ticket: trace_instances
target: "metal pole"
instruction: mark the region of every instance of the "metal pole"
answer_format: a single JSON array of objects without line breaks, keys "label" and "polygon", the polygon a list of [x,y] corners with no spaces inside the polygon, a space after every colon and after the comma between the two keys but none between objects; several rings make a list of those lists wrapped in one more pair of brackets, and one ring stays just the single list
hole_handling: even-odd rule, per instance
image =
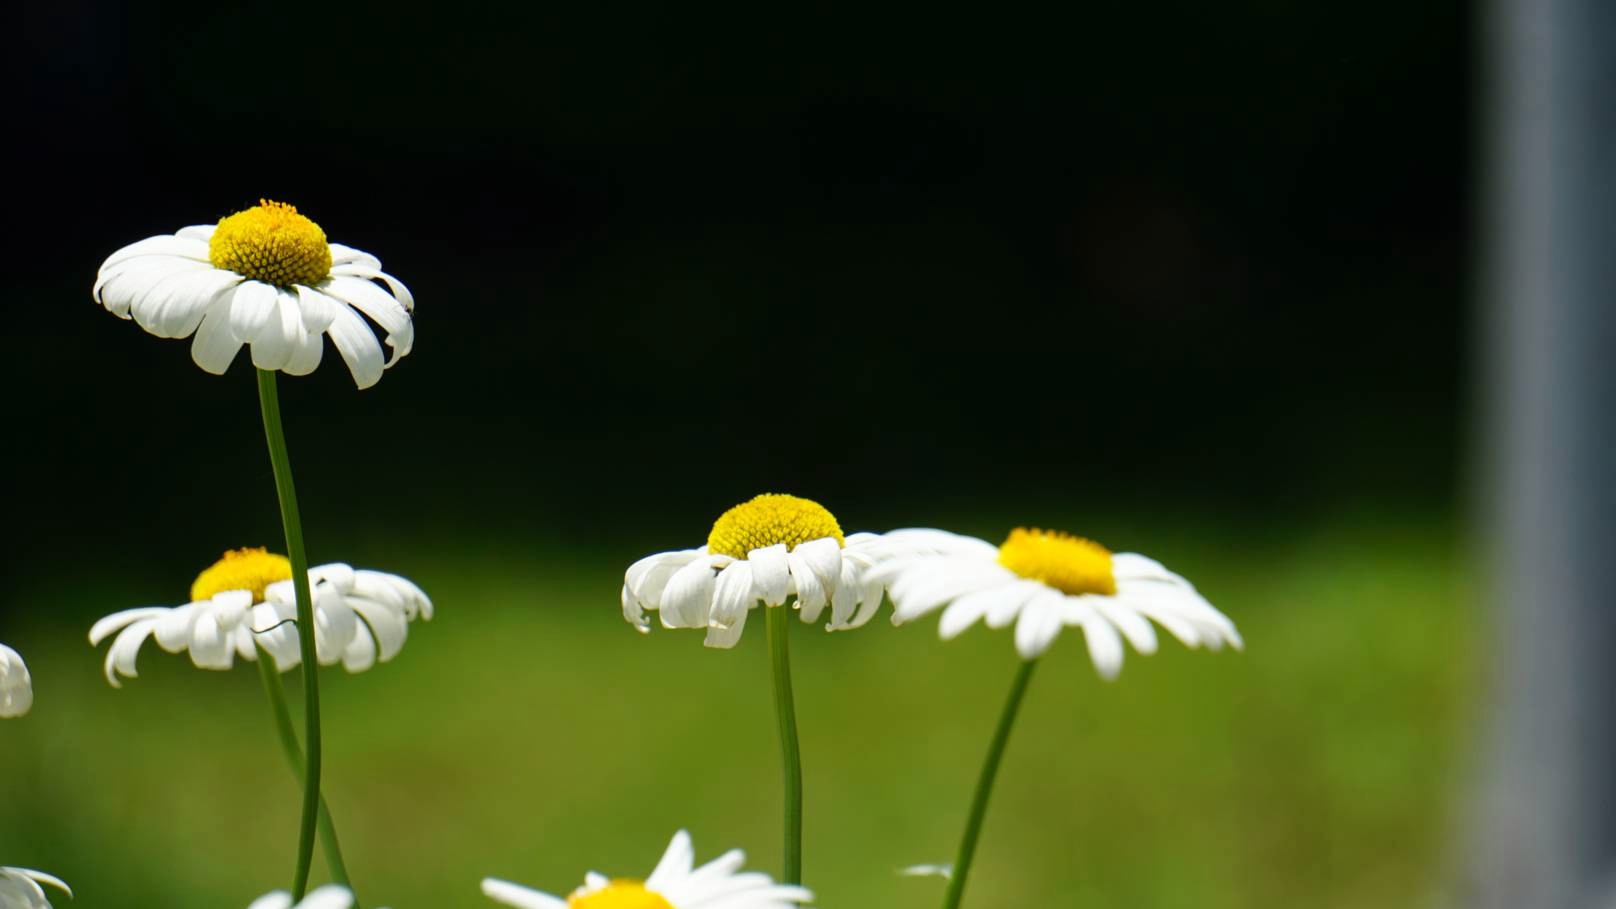
[{"label": "metal pole", "polygon": [[1616,0],[1490,0],[1486,35],[1486,216],[1480,288],[1485,298],[1483,348],[1485,589],[1494,617],[1493,723],[1459,896],[1465,909],[1616,909]]}]

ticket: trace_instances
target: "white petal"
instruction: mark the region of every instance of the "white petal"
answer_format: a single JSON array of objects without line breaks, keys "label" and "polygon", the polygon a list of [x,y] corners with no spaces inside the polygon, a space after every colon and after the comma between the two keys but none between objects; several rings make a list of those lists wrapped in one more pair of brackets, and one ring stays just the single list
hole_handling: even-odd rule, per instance
[{"label": "white petal", "polygon": [[787,555],[787,547],[783,544],[776,544],[771,546],[753,550],[747,554],[752,567],[752,583],[757,597],[770,607],[783,604],[790,591],[790,579]]},{"label": "white petal", "polygon": [[353,902],[352,894],[345,887],[334,884],[328,884],[319,887],[308,893],[298,905],[298,909],[349,909]]},{"label": "white petal", "polygon": [[407,638],[408,628],[406,619],[401,611],[368,599],[349,596],[348,601],[363,622],[360,631],[367,626],[376,639],[379,661],[384,662],[392,660],[401,650]]},{"label": "white petal", "polygon": [[674,835],[658,864],[644,882],[649,889],[656,889],[670,880],[676,880],[689,875],[694,863],[694,853],[692,841],[687,831],[679,830]]},{"label": "white petal", "polygon": [[341,659],[344,669],[350,673],[360,673],[372,667],[377,661],[377,647],[370,629],[362,622],[357,625],[353,636],[346,648],[344,648]]},{"label": "white petal", "polygon": [[1157,639],[1152,627],[1144,617],[1113,598],[1104,596],[1087,596],[1082,599],[1120,630],[1137,652],[1147,655],[1155,653],[1157,649]]},{"label": "white petal", "polygon": [[140,648],[144,642],[153,632],[158,621],[156,618],[148,618],[133,623],[120,632],[113,641],[104,662],[104,674],[110,685],[116,688],[121,686],[118,676],[133,678],[137,677],[136,659]]},{"label": "white petal", "polygon": [[209,607],[208,601],[194,603],[172,609],[155,619],[154,635],[159,645],[169,653],[178,653],[186,649],[190,644],[192,636],[192,629],[198,616]]},{"label": "white petal", "polygon": [[567,901],[545,893],[495,878],[484,878],[480,885],[484,895],[497,902],[520,909],[567,909]]},{"label": "white petal", "polygon": [[649,625],[639,599],[633,595],[628,586],[624,584],[620,592],[620,601],[624,618],[639,631],[644,633],[649,631]]},{"label": "white petal", "polygon": [[334,243],[328,243],[329,248],[332,258],[333,271],[350,264],[373,269],[380,269],[381,265],[380,260],[368,253],[342,244]]},{"label": "white petal", "polygon": [[369,327],[359,315],[347,307],[340,307],[327,331],[334,345],[347,364],[359,389],[371,388],[381,378],[384,368],[380,345]]},{"label": "white petal", "polygon": [[156,285],[175,275],[193,273],[208,267],[190,260],[168,257],[151,257],[136,260],[101,274],[94,289],[94,294],[107,310],[122,318],[130,317],[134,305],[150,293]]},{"label": "white petal", "polygon": [[997,629],[1005,627],[1011,623],[1030,600],[1052,590],[1040,582],[1027,579],[1017,578],[1012,584],[1005,588],[1003,595],[990,604],[984,617],[987,627]]},{"label": "white petal", "polygon": [[725,626],[713,625],[709,627],[704,643],[707,647],[726,649],[733,647],[741,637],[749,612],[743,610],[731,625]]},{"label": "white petal", "polygon": [[191,238],[173,235],[160,235],[141,240],[117,250],[102,263],[100,270],[105,270],[112,266],[129,259],[140,256],[161,256],[180,257],[196,261],[208,261],[208,243]]},{"label": "white petal", "polygon": [[311,374],[320,364],[323,353],[323,339],[321,334],[317,332],[304,331],[296,343],[295,348],[282,371],[290,375],[299,376]]},{"label": "white petal", "polygon": [[717,577],[714,590],[713,604],[709,619],[710,624],[725,626],[743,621],[748,610],[753,607],[757,599],[754,588],[751,562],[738,559],[722,570]]},{"label": "white petal", "polygon": [[826,592],[827,598],[834,595],[839,585],[843,560],[842,555],[842,548],[832,537],[804,542],[793,550],[793,555],[798,556],[813,572]]},{"label": "white petal", "polygon": [[277,371],[284,368],[307,337],[296,296],[285,290],[277,290],[273,304],[271,317],[250,346],[251,358],[258,369]]},{"label": "white petal", "polygon": [[993,605],[1003,599],[1019,595],[1015,584],[972,592],[957,598],[943,611],[939,621],[939,635],[944,640],[950,640],[984,617]]},{"label": "white petal", "polygon": [[1115,679],[1122,667],[1124,658],[1122,639],[1113,625],[1105,619],[1087,603],[1088,597],[1064,597],[1060,607],[1068,624],[1081,624],[1092,661],[1101,677],[1108,681]]},{"label": "white petal", "polygon": [[134,301],[130,311],[137,323],[151,334],[165,338],[184,338],[195,332],[207,307],[219,293],[240,282],[240,276],[198,263],[193,269],[172,272],[153,284],[149,291]]},{"label": "white petal", "polygon": [[800,553],[804,546],[799,546],[787,555],[787,559],[793,587],[797,597],[797,606],[802,621],[806,623],[815,623],[827,602],[826,592],[821,579],[808,562]]},{"label": "white petal", "polygon": [[246,280],[235,288],[231,296],[230,315],[231,330],[236,337],[246,342],[256,341],[259,336],[276,318],[279,292],[274,286],[255,280]]},{"label": "white petal", "polygon": [[1041,656],[1055,639],[1061,627],[1060,604],[1063,598],[1059,593],[1052,591],[1047,594],[1035,597],[1022,608],[1015,630],[1015,640],[1017,651],[1024,659],[1031,660]]},{"label": "white petal", "polygon": [[227,369],[242,345],[231,328],[229,316],[234,289],[226,289],[208,306],[193,339],[192,356],[195,363],[205,371],[217,375],[222,375]]},{"label": "white petal", "polygon": [[390,362],[409,353],[413,345],[413,324],[409,313],[401,303],[371,281],[356,277],[334,276],[320,286],[320,290],[352,306],[381,326],[387,334],[387,344],[395,350]]},{"label": "white petal", "polygon": [[708,558],[704,557],[690,562],[673,573],[662,592],[661,623],[668,628],[707,628],[715,587],[715,573]]},{"label": "white petal", "polygon": [[298,297],[305,328],[311,333],[318,334],[326,331],[345,305],[313,288],[302,285],[293,285]]},{"label": "white petal", "polygon": [[139,620],[167,614],[171,610],[166,607],[142,607],[120,611],[106,616],[94,623],[89,633],[89,643],[93,646],[98,646],[109,635]]},{"label": "white petal", "polygon": [[233,650],[225,634],[220,628],[215,610],[200,610],[193,625],[189,651],[193,662],[198,668],[224,670],[232,666]]}]

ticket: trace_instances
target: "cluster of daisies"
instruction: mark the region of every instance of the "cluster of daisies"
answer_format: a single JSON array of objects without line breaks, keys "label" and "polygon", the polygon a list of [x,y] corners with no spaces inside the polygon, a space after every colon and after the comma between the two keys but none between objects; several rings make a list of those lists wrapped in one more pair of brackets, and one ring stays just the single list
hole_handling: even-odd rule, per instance
[{"label": "cluster of daisies", "polygon": [[[664,628],[699,630],[710,648],[735,647],[753,609],[790,609],[803,621],[841,632],[863,627],[890,601],[892,622],[907,623],[938,611],[940,636],[948,640],[980,622],[993,629],[1013,628],[1014,650],[1024,662],[1041,658],[1065,628],[1080,631],[1095,668],[1107,680],[1121,672],[1126,645],[1142,655],[1157,650],[1157,625],[1188,647],[1242,647],[1236,627],[1183,578],[1143,555],[1111,552],[1092,541],[1058,532],[1018,527],[1000,544],[930,528],[844,534],[836,518],[818,502],[766,493],[720,514],[703,546],[649,555],[627,567],[621,591],[622,614],[639,632],[649,631],[652,613]],[[257,370],[302,375],[317,369],[328,337],[361,389],[373,384],[413,346],[413,296],[374,256],[327,240],[322,228],[287,204],[265,201],[210,225],[194,226],[125,246],[103,262],[92,295],[108,311],[162,338],[192,338],[191,356],[203,370],[222,375],[245,346]],[[113,688],[137,676],[137,658],[148,640],[206,670],[230,670],[238,659],[259,664],[268,682],[303,663],[292,562],[260,547],[231,550],[197,575],[185,603],[124,609],[99,620],[88,633],[94,647],[108,641],[103,672]],[[789,909],[813,902],[809,889],[743,868],[745,855],[734,849],[698,867],[690,835],[680,830],[644,879],[587,874],[583,885],[561,897],[496,878],[482,880],[482,892],[495,902],[521,909]],[[414,621],[432,619],[433,603],[419,587],[400,575],[334,563],[307,569],[316,664],[359,673],[399,656]],[[49,909],[52,890],[72,896],[66,883],[42,871],[0,866],[0,909]],[[33,681],[18,652],[0,644],[0,718],[22,717],[34,702]],[[327,884],[299,899],[281,890],[254,900],[248,909],[349,909],[355,898],[346,886]]]}]

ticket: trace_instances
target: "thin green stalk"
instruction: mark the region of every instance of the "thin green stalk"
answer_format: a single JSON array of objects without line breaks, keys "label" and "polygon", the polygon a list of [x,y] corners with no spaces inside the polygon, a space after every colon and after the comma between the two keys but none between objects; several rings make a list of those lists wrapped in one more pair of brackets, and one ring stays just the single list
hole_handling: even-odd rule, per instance
[{"label": "thin green stalk", "polygon": [[308,562],[304,544],[299,511],[280,413],[275,372],[258,369],[257,382],[267,444],[275,481],[291,567],[296,605],[297,624],[305,698],[305,715],[307,754],[297,859],[292,891],[294,902],[301,900],[306,892],[311,866],[320,800],[321,756],[320,714],[314,611],[308,581]]},{"label": "thin green stalk", "polygon": [[763,607],[766,614],[766,635],[770,648],[776,710],[779,726],[784,768],[784,843],[783,882],[797,884],[802,881],[802,768],[790,672],[788,632],[793,611],[788,605],[776,607]]},{"label": "thin green stalk", "polygon": [[[302,751],[288,705],[284,686],[272,655],[261,646],[257,646],[259,670],[264,689],[271,704],[278,735],[287,761],[300,786],[304,779]],[[345,864],[329,809],[322,795],[319,808],[318,831],[328,866],[335,882],[354,890]],[[359,909],[359,903],[356,895],[352,909]]]},{"label": "thin green stalk", "polygon": [[944,909],[958,909],[978,840],[992,787],[1013,725],[1036,663],[1035,659],[1023,662],[1012,684],[1009,695],[1000,717],[975,789],[967,822],[956,859],[952,868],[943,904]]}]

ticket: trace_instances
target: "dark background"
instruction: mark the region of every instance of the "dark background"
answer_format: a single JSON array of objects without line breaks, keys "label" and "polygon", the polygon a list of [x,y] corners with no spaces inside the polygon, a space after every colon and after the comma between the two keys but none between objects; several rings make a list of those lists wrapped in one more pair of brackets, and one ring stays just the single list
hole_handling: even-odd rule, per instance
[{"label": "dark background", "polygon": [[101,311],[88,296],[100,260],[127,242],[219,218],[265,197],[296,203],[336,240],[376,254],[417,296],[417,348],[373,389],[357,393],[334,350],[314,377],[282,380],[290,439],[310,521],[425,537],[523,532],[593,544],[689,545],[718,511],[763,489],[818,497],[852,529],[923,521],[934,512],[985,509],[1033,518],[1090,508],[1201,509],[1316,520],[1361,506],[1447,510],[1463,420],[1469,112],[1467,12],[1457,3],[1239,4],[1092,4],[1075,11],[826,4],[794,9],[534,4],[526,7],[274,4],[33,4],[23,12],[10,210],[7,498],[18,566],[172,554],[175,567],[205,564],[221,546],[278,535],[247,358],[221,380],[194,368],[186,343],[159,340]]}]

